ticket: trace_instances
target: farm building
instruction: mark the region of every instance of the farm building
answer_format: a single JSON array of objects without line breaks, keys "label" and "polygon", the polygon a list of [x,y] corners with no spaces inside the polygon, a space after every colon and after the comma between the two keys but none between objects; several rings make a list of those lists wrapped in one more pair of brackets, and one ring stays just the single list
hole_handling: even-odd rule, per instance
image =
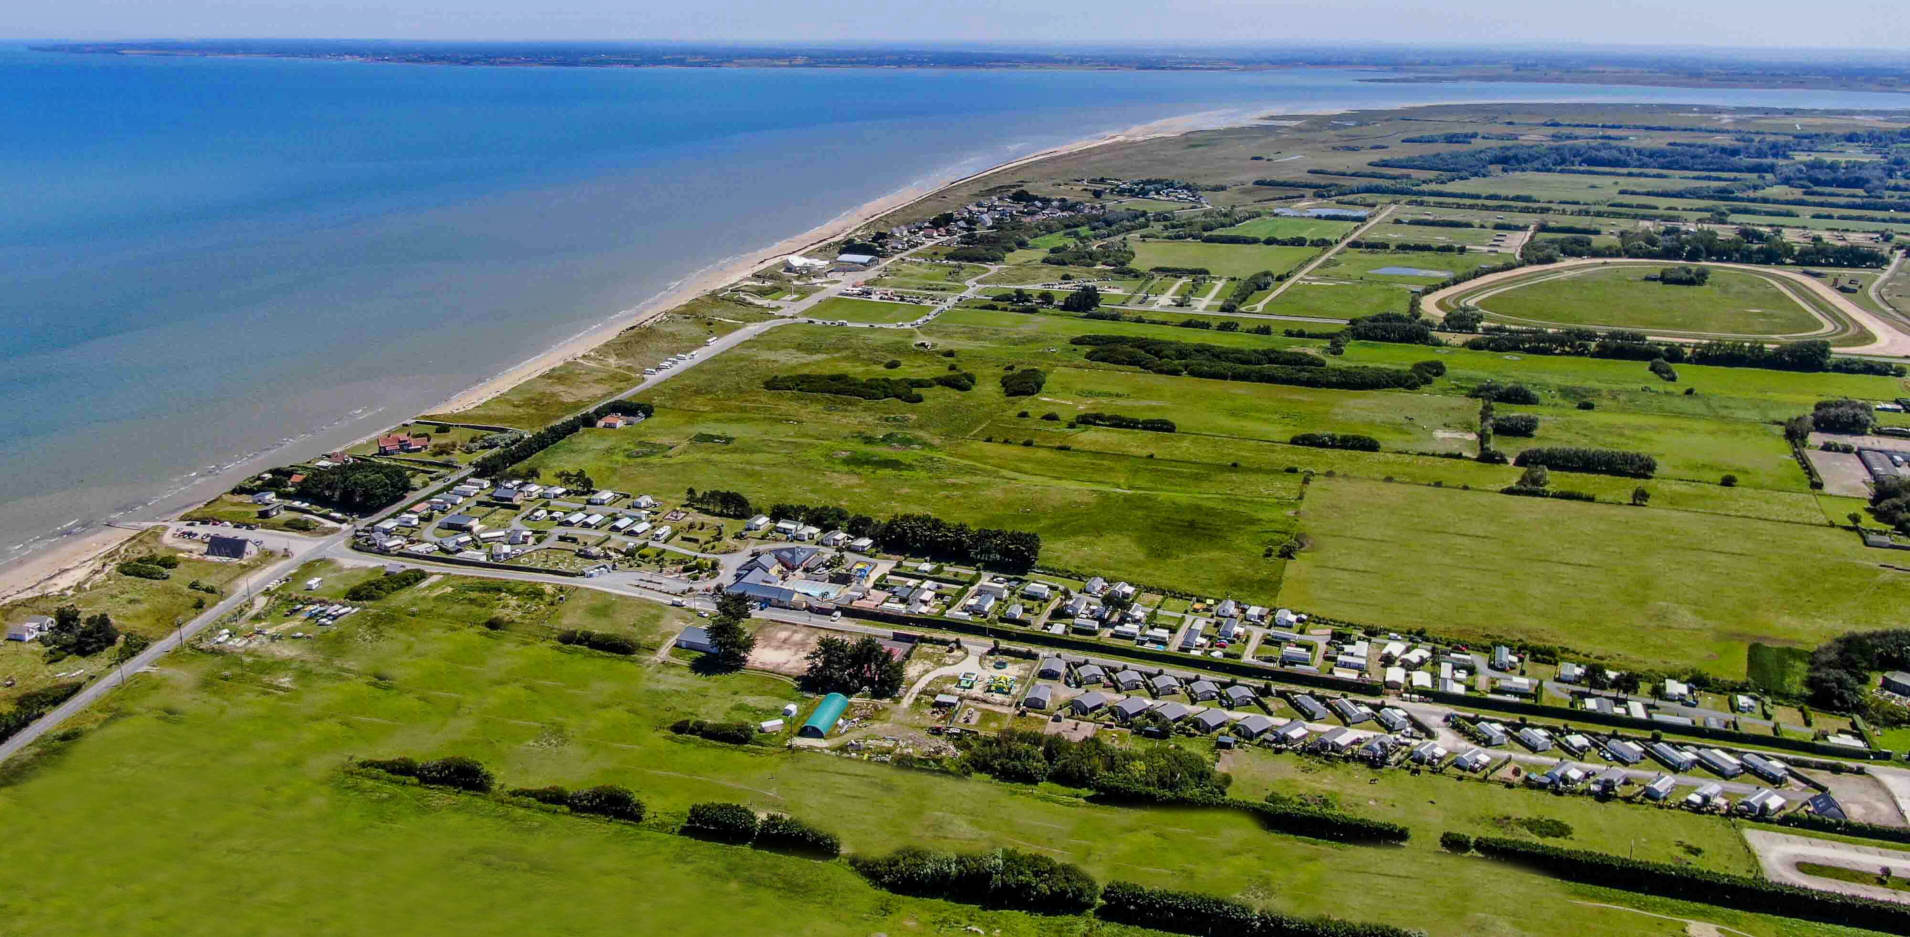
[{"label": "farm building", "polygon": [[849,702],[847,697],[839,693],[830,693],[822,698],[811,715],[805,722],[799,732],[802,737],[819,739],[824,738],[833,730],[846,710]]}]

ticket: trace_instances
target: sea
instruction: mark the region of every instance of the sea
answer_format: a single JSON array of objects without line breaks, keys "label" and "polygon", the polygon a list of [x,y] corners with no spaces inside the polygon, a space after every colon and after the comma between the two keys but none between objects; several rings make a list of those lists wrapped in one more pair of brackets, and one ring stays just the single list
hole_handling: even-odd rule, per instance
[{"label": "sea", "polygon": [[0,564],[97,525],[160,518],[270,464],[313,455],[407,418],[724,260],[753,253],[899,189],[956,177],[1062,143],[1189,113],[1251,114],[1472,101],[1582,101],[1841,108],[1910,108],[1910,95],[1804,90],[1695,89],[1512,83],[1372,83],[1373,71],[1315,68],[1246,72],[882,69],[607,69],[421,66],[299,60],[66,54],[0,44]]}]

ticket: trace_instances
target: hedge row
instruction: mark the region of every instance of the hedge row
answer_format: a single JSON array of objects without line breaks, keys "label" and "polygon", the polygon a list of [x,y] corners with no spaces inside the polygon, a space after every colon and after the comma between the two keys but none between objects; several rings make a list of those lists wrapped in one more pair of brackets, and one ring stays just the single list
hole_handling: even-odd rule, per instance
[{"label": "hedge row", "polygon": [[1538,447],[1522,451],[1513,461],[1516,466],[1541,466],[1552,470],[1611,475],[1636,478],[1651,478],[1658,467],[1655,458],[1644,453],[1583,447]]},{"label": "hedge row", "polygon": [[579,646],[614,654],[625,656],[635,655],[641,647],[630,638],[620,635],[583,629],[566,629],[558,633],[556,639],[559,643],[571,646]]},{"label": "hedge row", "polygon": [[1243,904],[1203,894],[1151,888],[1126,882],[1112,882],[1102,890],[1098,917],[1112,922],[1191,935],[1227,935],[1231,937],[1408,937],[1422,933],[1387,925],[1349,922],[1328,917],[1306,918],[1260,911]]},{"label": "hedge row", "polygon": [[1093,910],[1101,893],[1098,884],[1080,867],[1039,855],[1008,849],[966,854],[948,853],[908,847],[882,857],[850,856],[849,864],[874,886],[894,893],[1048,914],[1075,914]]},{"label": "hedge row", "polygon": [[1483,855],[1531,867],[1550,875],[1579,882],[1716,905],[1736,909],[1894,933],[1910,933],[1910,906],[1774,883],[1759,878],[1494,837],[1476,837],[1472,845]]},{"label": "hedge row", "polygon": [[426,786],[443,787],[480,793],[488,793],[493,789],[494,779],[488,768],[470,757],[452,756],[423,762],[407,757],[388,759],[362,759],[357,762],[359,766],[394,776],[411,778]]},{"label": "hedge row", "polygon": [[17,698],[12,708],[0,715],[0,742],[9,738],[74,695],[82,688],[83,683],[71,682],[52,685],[28,692]]},{"label": "hedge row", "polygon": [[647,813],[644,804],[627,789],[613,785],[601,785],[583,790],[571,791],[559,786],[514,789],[509,792],[511,796],[522,797],[550,805],[564,807],[574,813],[601,816],[631,822],[641,822]]},{"label": "hedge row", "polygon": [[754,839],[758,831],[759,821],[753,810],[744,805],[732,803],[706,802],[692,805],[682,828],[684,834],[715,841],[736,844],[747,844]]},{"label": "hedge row", "polygon": [[1138,418],[1117,414],[1090,412],[1081,414],[1073,418],[1073,422],[1081,425],[1100,426],[1168,433],[1177,432],[1177,425],[1171,420],[1156,418]]},{"label": "hedge row", "polygon": [[602,418],[614,414],[633,415],[648,418],[655,412],[651,404],[626,400],[615,400],[552,424],[510,445],[497,449],[472,463],[473,474],[480,476],[495,476],[512,466],[522,462]]},{"label": "hedge row", "polygon": [[1370,436],[1327,432],[1323,433],[1302,433],[1293,435],[1288,442],[1293,445],[1372,452],[1378,452],[1381,448],[1379,441]]},{"label": "hedge row", "polygon": [[346,592],[345,599],[352,601],[374,601],[421,582],[429,575],[423,569],[407,569],[394,573],[390,573],[358,583]]},{"label": "hedge row", "polygon": [[670,728],[672,732],[681,735],[691,735],[715,741],[733,744],[747,744],[753,740],[755,733],[755,727],[745,722],[709,722],[704,720],[686,718],[672,724]]}]

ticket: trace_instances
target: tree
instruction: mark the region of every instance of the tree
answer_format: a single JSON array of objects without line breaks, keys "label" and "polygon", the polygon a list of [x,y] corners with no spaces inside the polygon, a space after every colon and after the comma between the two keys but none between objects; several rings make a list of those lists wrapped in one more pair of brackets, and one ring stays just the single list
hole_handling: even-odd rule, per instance
[{"label": "tree", "polygon": [[1546,488],[1549,484],[1549,472],[1543,465],[1531,465],[1526,468],[1518,482],[1519,487],[1534,488]]},{"label": "tree", "polygon": [[837,692],[852,695],[866,690],[874,697],[893,697],[900,689],[905,675],[901,661],[893,657],[884,646],[872,637],[863,637],[852,643],[842,638],[824,637],[806,658],[809,666],[801,681],[805,689],[817,693]]},{"label": "tree", "polygon": [[1100,292],[1097,287],[1091,284],[1087,284],[1080,287],[1068,295],[1062,304],[1062,310],[1076,312],[1087,312],[1100,306],[1101,298]]},{"label": "tree", "polygon": [[1634,506],[1644,506],[1648,504],[1650,498],[1650,494],[1648,490],[1641,486],[1635,487],[1630,497],[1630,503]]},{"label": "tree", "polygon": [[569,488],[575,490],[595,490],[594,480],[582,469],[573,469],[571,470],[561,470],[556,473],[557,480]]},{"label": "tree", "polygon": [[754,635],[743,624],[751,617],[747,599],[743,595],[726,593],[719,598],[717,611],[707,631],[713,650],[708,657],[711,666],[724,671],[734,671],[742,668],[755,645]]},{"label": "tree", "polygon": [[88,656],[111,647],[118,642],[119,633],[108,614],[101,612],[82,618],[80,610],[69,604],[56,609],[53,627],[41,638],[49,656],[56,658],[69,655]]}]

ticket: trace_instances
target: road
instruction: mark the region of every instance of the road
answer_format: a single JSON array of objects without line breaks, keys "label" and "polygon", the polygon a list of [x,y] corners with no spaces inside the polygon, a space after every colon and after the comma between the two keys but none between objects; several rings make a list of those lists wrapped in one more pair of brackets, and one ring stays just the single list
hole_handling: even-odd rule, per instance
[{"label": "road", "polygon": [[1747,842],[1757,856],[1766,878],[1776,882],[1895,903],[1910,904],[1910,892],[1866,884],[1808,875],[1798,870],[1797,865],[1803,862],[1844,867],[1874,873],[1883,868],[1889,868],[1893,877],[1910,877],[1910,852],[1856,845],[1839,841],[1824,840],[1764,830],[1747,829],[1743,831]]},{"label": "road", "polygon": [[286,558],[262,568],[232,583],[226,598],[182,625],[174,635],[156,641],[129,661],[104,673],[62,704],[0,744],[0,762],[7,760],[53,729],[124,684],[127,677],[151,667],[165,655],[222,618],[246,605],[264,585],[288,574],[314,554],[328,548],[344,544],[349,533],[342,531],[323,538],[294,538],[288,535],[274,537],[263,535],[258,538],[291,547],[292,551]]},{"label": "road", "polygon": [[1883,288],[1892,276],[1903,266],[1906,254],[1902,252],[1893,253],[1891,263],[1872,281],[1867,291],[1872,301],[1890,316],[1910,327],[1910,311],[1901,310],[1883,296]]},{"label": "road", "polygon": [[[1801,287],[1871,333],[1873,340],[1867,344],[1835,348],[1838,353],[1901,357],[1910,356],[1910,327],[1897,324],[1853,302],[1846,296],[1817,279],[1786,270],[1765,266],[1723,263],[1706,263],[1708,267],[1745,271],[1781,280]],[[1440,319],[1449,311],[1444,305],[1459,295],[1513,279],[1530,276],[1539,271],[1563,271],[1597,266],[1640,265],[1664,266],[1666,261],[1604,258],[1585,258],[1562,261],[1542,267],[1526,267],[1490,274],[1427,294],[1422,297],[1422,311],[1431,318]]]},{"label": "road", "polygon": [[1263,311],[1266,306],[1321,265],[1344,249],[1345,245],[1356,239],[1391,215],[1396,208],[1396,204],[1388,204],[1376,212],[1365,222],[1324,252],[1297,270],[1281,283],[1277,284],[1269,294],[1252,308],[1257,312]]}]

